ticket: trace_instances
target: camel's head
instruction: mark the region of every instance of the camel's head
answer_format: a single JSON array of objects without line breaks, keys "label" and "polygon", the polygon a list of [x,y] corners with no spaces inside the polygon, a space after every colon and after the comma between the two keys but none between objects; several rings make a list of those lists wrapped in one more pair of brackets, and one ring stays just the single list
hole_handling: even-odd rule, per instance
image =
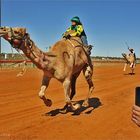
[{"label": "camel's head", "polygon": [[122,55],[125,59],[127,55],[124,53],[122,53]]},{"label": "camel's head", "polygon": [[2,37],[6,40],[16,48],[20,48],[19,47],[24,39],[24,38],[26,34],[26,29],[25,28],[13,27],[15,28],[7,27],[0,27],[0,37]]}]

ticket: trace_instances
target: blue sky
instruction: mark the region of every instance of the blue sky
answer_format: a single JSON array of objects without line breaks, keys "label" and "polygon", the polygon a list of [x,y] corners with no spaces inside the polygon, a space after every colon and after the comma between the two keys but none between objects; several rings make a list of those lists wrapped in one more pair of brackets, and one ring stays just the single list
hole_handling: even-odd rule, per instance
[{"label": "blue sky", "polygon": [[[76,0],[78,1],[70,0],[25,0],[2,0],[2,11],[1,15],[2,21],[2,26],[9,26],[13,27],[17,26],[26,27],[28,32],[29,32],[31,37],[35,42],[38,46],[40,48],[45,51],[47,47],[52,45],[61,38],[62,33],[70,26],[70,19],[74,16],[79,16],[84,26],[86,33],[88,37],[89,44],[93,44],[95,47],[92,51],[92,56],[121,56],[121,52],[127,52],[127,47],[124,42],[126,42],[135,49],[136,54],[140,57],[140,0],[123,0],[113,1],[100,0],[96,1],[92,0]],[[11,52],[10,46],[6,41],[2,40],[2,52]]]}]

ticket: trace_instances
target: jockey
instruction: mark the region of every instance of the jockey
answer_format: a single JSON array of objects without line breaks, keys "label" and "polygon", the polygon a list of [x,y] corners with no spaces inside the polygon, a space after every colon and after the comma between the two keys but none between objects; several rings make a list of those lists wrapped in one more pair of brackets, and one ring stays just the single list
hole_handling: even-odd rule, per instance
[{"label": "jockey", "polygon": [[[135,60],[135,62],[133,63],[136,63],[136,55],[134,51],[134,49],[128,47],[129,52],[130,50],[129,56],[133,55]],[[132,63],[131,63],[130,67],[132,67],[136,65]]]},{"label": "jockey", "polygon": [[129,57],[132,53],[134,56],[136,61],[136,56],[134,50],[134,49],[128,47],[129,52],[130,50]]},{"label": "jockey", "polygon": [[[90,52],[93,46],[92,45],[88,45],[87,37],[85,33],[84,29],[79,17],[76,16],[72,18],[71,21],[72,24],[71,25],[66,31],[63,35],[63,38],[70,39],[70,37],[76,37],[76,36],[81,38],[83,45],[89,49],[88,51]],[[75,31],[73,33],[69,33],[69,31]]]}]

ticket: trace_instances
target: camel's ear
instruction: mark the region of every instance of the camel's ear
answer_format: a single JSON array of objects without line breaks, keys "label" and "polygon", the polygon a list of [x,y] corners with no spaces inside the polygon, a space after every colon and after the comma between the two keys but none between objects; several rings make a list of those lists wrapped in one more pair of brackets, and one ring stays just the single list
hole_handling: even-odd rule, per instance
[{"label": "camel's ear", "polygon": [[26,28],[21,28],[20,31],[24,36],[26,32]]},{"label": "camel's ear", "polygon": [[29,38],[30,38],[30,34],[29,33],[25,33],[25,35]]}]

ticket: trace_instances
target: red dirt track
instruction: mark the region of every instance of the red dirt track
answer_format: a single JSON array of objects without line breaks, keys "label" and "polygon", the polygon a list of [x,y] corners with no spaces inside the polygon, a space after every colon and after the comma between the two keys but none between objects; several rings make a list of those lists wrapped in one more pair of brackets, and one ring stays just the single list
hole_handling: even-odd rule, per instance
[{"label": "red dirt track", "polygon": [[[51,107],[46,107],[44,103],[39,99],[38,94],[40,87],[42,75],[42,71],[35,69],[29,69],[23,77],[15,77],[19,70],[0,70],[0,136],[0,140],[140,140],[140,128],[135,125],[131,120],[131,109],[134,102],[134,90],[136,86],[140,85],[140,65],[137,66],[135,75],[128,75],[123,73],[123,64],[115,65],[109,64],[111,65],[106,65],[96,66],[94,70],[94,74],[93,79],[95,85],[95,89],[92,96],[90,100],[90,107],[85,109],[83,107],[80,111],[74,112],[69,112],[66,114],[62,114],[57,110],[64,106],[64,96],[62,84],[57,81],[53,78],[45,95],[54,102]],[[77,82],[77,93],[74,99],[76,101],[82,100],[87,96],[88,87],[84,78],[81,74]],[[52,116],[46,115],[50,112]]]}]

